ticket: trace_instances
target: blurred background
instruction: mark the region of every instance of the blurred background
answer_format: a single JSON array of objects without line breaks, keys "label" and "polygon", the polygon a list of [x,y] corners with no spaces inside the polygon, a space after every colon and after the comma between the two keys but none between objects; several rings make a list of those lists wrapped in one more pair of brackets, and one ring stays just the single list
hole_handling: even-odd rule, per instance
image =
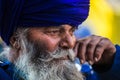
[{"label": "blurred background", "polygon": [[79,26],[79,30],[83,28],[81,27],[85,27],[86,28],[85,31],[87,30],[88,31],[89,29],[89,33],[98,35],[103,36],[108,38],[115,44],[120,44],[120,0],[91,0],[90,9],[89,17],[88,18],[83,24]]}]

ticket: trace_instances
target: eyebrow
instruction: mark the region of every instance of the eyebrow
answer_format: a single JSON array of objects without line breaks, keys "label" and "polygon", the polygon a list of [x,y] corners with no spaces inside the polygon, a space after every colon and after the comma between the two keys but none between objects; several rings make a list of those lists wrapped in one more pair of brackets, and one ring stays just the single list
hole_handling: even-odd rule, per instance
[{"label": "eyebrow", "polygon": [[[41,27],[45,30],[56,29],[60,29],[64,30],[64,29],[61,25],[59,26],[53,26],[45,27]],[[71,27],[70,30],[74,30],[79,28],[78,27]]]},{"label": "eyebrow", "polygon": [[46,27],[42,27],[46,29],[47,27],[47,29],[52,28],[60,28],[60,26],[50,26]]},{"label": "eyebrow", "polygon": [[74,30],[78,28],[76,27],[72,27],[71,30],[74,29]]}]

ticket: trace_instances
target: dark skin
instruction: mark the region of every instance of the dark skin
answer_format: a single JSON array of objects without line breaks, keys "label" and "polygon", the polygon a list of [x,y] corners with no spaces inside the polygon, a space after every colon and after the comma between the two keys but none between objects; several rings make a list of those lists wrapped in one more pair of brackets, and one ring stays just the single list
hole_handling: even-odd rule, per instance
[{"label": "dark skin", "polygon": [[99,64],[99,65],[102,64],[100,65],[108,64],[112,64],[112,61],[114,57],[115,51],[116,53],[116,49],[115,47],[109,39],[102,37],[94,35],[88,37],[78,40],[77,40],[75,48],[75,52],[76,52],[78,57],[80,58],[82,64],[83,63],[86,61],[88,61],[91,65],[96,64],[96,65]]},{"label": "dark skin", "polygon": [[[40,40],[45,46],[46,44],[46,50],[50,52],[54,51],[54,50],[58,47],[65,49],[74,49],[76,56],[80,59],[81,63],[84,63],[86,60],[89,64],[94,65],[101,65],[112,64],[116,50],[116,49],[114,45],[109,39],[99,36],[94,35],[84,38],[77,40],[76,39],[73,33],[75,29],[75,28],[71,27],[73,26],[67,25],[62,25],[58,27],[53,27],[45,28],[47,27],[39,28],[41,27],[31,28],[29,30],[29,39],[34,40],[32,41],[36,40]],[[19,52],[20,48],[20,46],[15,43],[17,43],[16,40],[18,39],[14,39],[14,36],[12,36],[10,41],[13,48],[14,49],[18,49],[17,52]],[[15,57],[14,55],[13,57]],[[14,45],[15,44],[17,45]],[[12,58],[11,59],[12,61]]]}]

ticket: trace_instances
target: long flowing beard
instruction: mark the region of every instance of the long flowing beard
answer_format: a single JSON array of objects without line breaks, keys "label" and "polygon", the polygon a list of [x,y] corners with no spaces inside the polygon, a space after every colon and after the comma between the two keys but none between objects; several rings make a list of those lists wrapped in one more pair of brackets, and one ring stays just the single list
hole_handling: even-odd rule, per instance
[{"label": "long flowing beard", "polygon": [[[64,60],[64,59],[62,60],[58,58],[56,60],[56,57],[51,59],[48,60],[50,61],[43,61],[43,58],[42,61],[40,57],[40,60],[38,56],[38,59],[33,60],[34,62],[35,63],[31,62],[31,60],[30,55],[24,55],[23,57],[22,55],[16,63],[16,65],[15,76],[16,74],[18,75],[14,77],[18,77],[24,80],[83,80],[83,77],[81,73],[77,71],[76,66],[75,68],[74,62],[73,62],[70,60]],[[61,59],[61,56],[60,57]]]},{"label": "long flowing beard", "polygon": [[[35,67],[33,68],[37,71],[39,72],[35,75],[39,77],[36,79],[41,80],[82,80],[83,78],[82,74],[79,72],[77,70],[74,63],[70,57],[70,60],[63,58],[66,56],[70,55],[70,53],[74,52],[71,50],[60,50],[62,49],[58,50],[57,49],[56,53],[46,53],[51,55],[49,57],[46,61],[43,57],[43,59],[40,57],[41,55],[37,58],[36,62],[34,62]],[[45,54],[44,52],[43,54]],[[34,60],[33,58],[32,60]],[[36,60],[36,57],[35,58]]]},{"label": "long flowing beard", "polygon": [[[21,52],[22,56],[21,54],[20,56],[16,62],[15,63],[16,69],[15,67],[14,75],[15,79],[16,77],[20,79],[18,80],[83,80],[83,75],[77,70],[73,61],[74,57],[74,54],[72,50],[71,49],[67,50],[64,50],[59,48],[57,49],[53,52],[49,52],[45,51],[45,47],[42,47],[40,43],[39,45],[39,42],[35,41],[37,42],[32,43],[23,39],[22,41],[21,39],[21,45],[23,46],[23,50]],[[69,59],[64,59],[67,57],[69,57]]]}]

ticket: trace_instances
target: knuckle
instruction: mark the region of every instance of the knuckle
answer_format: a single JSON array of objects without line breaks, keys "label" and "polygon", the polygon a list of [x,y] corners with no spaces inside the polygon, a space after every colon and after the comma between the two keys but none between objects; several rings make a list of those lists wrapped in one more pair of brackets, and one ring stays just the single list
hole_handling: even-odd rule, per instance
[{"label": "knuckle", "polygon": [[94,41],[90,41],[92,42],[88,43],[88,48],[94,46],[95,46],[95,45]]},{"label": "knuckle", "polygon": [[100,36],[92,35],[91,39],[92,38],[91,40],[94,42],[101,40],[103,38]]},{"label": "knuckle", "polygon": [[102,47],[107,46],[111,44],[110,40],[107,38],[102,38],[100,42],[99,42],[97,46],[100,47]]},{"label": "knuckle", "polygon": [[98,36],[93,34],[91,36],[93,37]]},{"label": "knuckle", "polygon": [[81,41],[78,43],[82,46],[87,45],[87,42],[85,41]]},{"label": "knuckle", "polygon": [[110,41],[110,39],[106,38],[102,38],[102,41],[107,42],[105,41]]},{"label": "knuckle", "polygon": [[102,46],[103,48],[105,43],[102,41],[98,43],[97,46],[98,47],[100,47],[101,48]]},{"label": "knuckle", "polygon": [[101,51],[100,49],[96,49],[95,53],[96,55],[100,55]]}]

